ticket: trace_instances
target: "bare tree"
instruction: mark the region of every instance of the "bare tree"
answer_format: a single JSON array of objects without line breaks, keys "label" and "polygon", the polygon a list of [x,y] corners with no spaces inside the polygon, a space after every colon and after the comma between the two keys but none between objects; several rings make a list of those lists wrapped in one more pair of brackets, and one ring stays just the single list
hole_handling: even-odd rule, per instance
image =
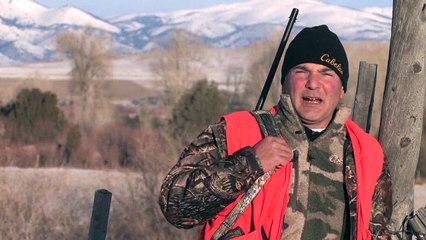
[{"label": "bare tree", "polygon": [[83,126],[88,126],[91,124],[99,123],[100,120],[105,119],[105,116],[101,117],[99,114],[101,109],[106,110],[103,92],[103,83],[106,77],[111,74],[113,53],[113,42],[111,36],[104,32],[88,27],[82,31],[72,31],[66,32],[58,36],[57,41],[57,51],[69,59],[72,65],[72,69],[70,73],[72,79],[71,80],[70,88],[71,92],[78,101],[78,119]]},{"label": "bare tree", "polygon": [[[259,97],[266,79],[268,75],[270,69],[279,44],[280,38],[279,32],[277,31],[272,34],[270,38],[259,43],[252,47],[250,55],[251,55],[251,60],[249,64],[249,69],[247,75],[247,80],[244,91],[243,96],[249,106],[250,107],[254,108]],[[265,110],[277,103],[281,92],[281,70],[280,72],[281,67],[279,67],[276,73],[265,104]]]},{"label": "bare tree", "polygon": [[382,116],[379,134],[379,139],[383,147],[386,157],[389,161],[389,167],[393,182],[393,213],[391,222],[394,231],[402,225],[404,219],[413,209],[415,171],[419,157],[423,120],[423,107],[425,92],[425,69],[426,29],[425,19],[426,13],[426,6],[423,0],[404,1],[400,0],[393,0],[393,13],[392,34],[388,67],[382,111]]},{"label": "bare tree", "polygon": [[156,62],[151,63],[151,68],[155,75],[159,76],[162,82],[162,85],[164,89],[166,98],[166,104],[174,105],[185,90],[190,88],[193,82],[205,78],[205,77],[202,71],[202,64],[203,54],[201,41],[197,37],[181,31],[175,32],[169,43],[168,49],[163,52]]},{"label": "bare tree", "polygon": [[233,64],[232,64],[226,68],[226,80],[225,84],[226,88],[229,93],[229,104],[231,109],[233,109],[237,110],[246,108],[248,106],[245,106],[246,102],[242,99],[241,95],[243,87],[245,86],[241,83],[243,83],[244,71],[244,67],[239,65]]}]

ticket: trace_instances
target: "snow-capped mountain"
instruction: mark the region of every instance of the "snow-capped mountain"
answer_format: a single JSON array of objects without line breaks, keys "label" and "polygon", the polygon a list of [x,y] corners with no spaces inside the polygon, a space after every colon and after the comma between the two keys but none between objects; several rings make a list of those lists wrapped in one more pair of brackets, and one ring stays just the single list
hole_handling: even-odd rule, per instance
[{"label": "snow-capped mountain", "polygon": [[283,31],[293,7],[299,8],[300,12],[294,28],[295,32],[306,26],[313,26],[321,24],[326,24],[344,40],[356,41],[361,40],[367,40],[387,41],[390,37],[392,8],[383,8],[373,7],[362,9],[355,9],[327,4],[319,0],[249,0],[244,2],[218,5],[202,9],[192,10],[183,10],[170,13],[146,14],[132,14],[109,19],[102,19],[72,6],[55,9],[48,8],[32,0],[0,0],[0,62],[27,62],[50,59],[54,56],[55,40],[58,34],[64,31],[72,29],[78,29],[88,26],[109,32],[112,36],[116,43],[116,49],[121,52],[127,52],[148,51],[153,49],[165,47],[171,34],[178,30],[182,30],[200,37],[205,43],[221,47],[238,47],[247,46],[270,36],[272,30],[277,29]]},{"label": "snow-capped mountain", "polygon": [[1,61],[29,62],[39,60],[46,60],[53,56],[55,46],[54,42],[58,33],[71,29],[79,28],[89,25],[95,28],[114,33],[120,32],[120,29],[106,21],[89,14],[77,8],[69,6],[57,9],[50,9],[42,5],[30,0],[0,0],[0,52],[3,56]]}]

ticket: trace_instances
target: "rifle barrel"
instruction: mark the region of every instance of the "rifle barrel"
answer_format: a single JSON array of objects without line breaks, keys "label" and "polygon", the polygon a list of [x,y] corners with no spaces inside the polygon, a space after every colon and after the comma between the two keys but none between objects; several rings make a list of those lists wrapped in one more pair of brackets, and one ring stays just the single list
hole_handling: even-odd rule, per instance
[{"label": "rifle barrel", "polygon": [[272,83],[281,58],[283,53],[291,31],[295,22],[296,21],[299,10],[297,8],[293,8],[293,9],[290,15],[289,20],[282,38],[276,54],[270,70],[266,80],[260,96],[257,103],[255,110],[260,110],[262,109],[269,91]]}]

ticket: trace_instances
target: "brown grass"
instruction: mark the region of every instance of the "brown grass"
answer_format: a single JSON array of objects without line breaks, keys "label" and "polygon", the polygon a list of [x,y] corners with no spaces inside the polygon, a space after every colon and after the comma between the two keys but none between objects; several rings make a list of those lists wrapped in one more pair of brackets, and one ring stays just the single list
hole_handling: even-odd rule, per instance
[{"label": "brown grass", "polygon": [[97,189],[104,188],[112,192],[112,200],[107,239],[195,239],[194,231],[180,231],[172,227],[163,220],[157,204],[158,193],[147,189],[145,175],[127,171],[103,171],[68,169],[23,169],[8,167],[0,169],[0,234],[3,239],[87,239],[94,193]]}]

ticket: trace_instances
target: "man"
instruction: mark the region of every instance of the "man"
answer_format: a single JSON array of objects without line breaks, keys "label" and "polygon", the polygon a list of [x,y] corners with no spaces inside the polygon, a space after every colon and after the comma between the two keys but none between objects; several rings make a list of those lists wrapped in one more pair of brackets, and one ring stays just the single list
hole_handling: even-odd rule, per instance
[{"label": "man", "polygon": [[[350,109],[339,105],[346,91],[349,74],[347,55],[338,37],[324,25],[315,27],[303,29],[290,44],[285,56],[282,71],[283,94],[277,106],[272,109],[270,114],[263,112],[238,112],[225,116],[219,123],[211,125],[203,132],[185,149],[177,163],[165,179],[161,190],[160,205],[168,221],[180,228],[189,228],[195,225],[204,224],[200,239],[211,239],[247,190],[258,182],[254,181],[266,173],[273,173],[260,191],[221,239],[307,239],[370,239],[374,236],[384,239],[389,238],[386,226],[391,214],[391,183],[389,174],[384,165],[383,153],[379,143],[350,120]],[[268,134],[268,129],[276,129],[278,134]]]}]

